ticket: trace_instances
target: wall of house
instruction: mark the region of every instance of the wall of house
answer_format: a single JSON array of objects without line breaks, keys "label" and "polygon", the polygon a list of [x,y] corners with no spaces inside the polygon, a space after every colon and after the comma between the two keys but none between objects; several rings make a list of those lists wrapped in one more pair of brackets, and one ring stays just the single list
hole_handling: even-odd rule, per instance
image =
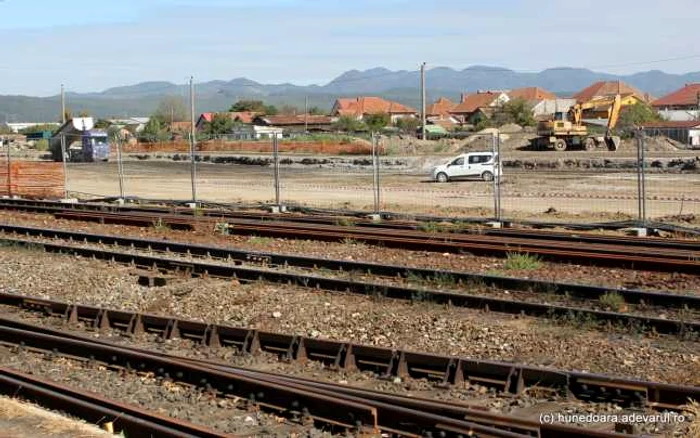
[{"label": "wall of house", "polygon": [[666,120],[673,121],[683,121],[700,120],[700,111],[696,110],[668,110],[664,109],[657,112]]}]

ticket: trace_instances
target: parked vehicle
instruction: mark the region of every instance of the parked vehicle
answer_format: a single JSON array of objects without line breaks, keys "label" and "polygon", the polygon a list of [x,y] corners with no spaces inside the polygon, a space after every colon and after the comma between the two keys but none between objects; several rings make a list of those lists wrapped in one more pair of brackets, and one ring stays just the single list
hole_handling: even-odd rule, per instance
[{"label": "parked vehicle", "polygon": [[496,166],[498,155],[491,152],[474,152],[460,155],[441,165],[437,166],[432,170],[431,177],[433,181],[444,183],[453,180],[475,178],[479,178],[485,181],[493,181],[494,178],[499,178],[502,173],[502,166]]}]

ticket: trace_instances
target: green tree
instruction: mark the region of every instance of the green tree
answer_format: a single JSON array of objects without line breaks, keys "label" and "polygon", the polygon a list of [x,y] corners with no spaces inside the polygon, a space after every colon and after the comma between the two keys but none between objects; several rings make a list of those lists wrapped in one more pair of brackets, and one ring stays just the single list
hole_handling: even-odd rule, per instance
[{"label": "green tree", "polygon": [[26,128],[19,131],[19,133],[24,135],[43,132],[46,131],[54,132],[56,131],[58,127],[54,125],[46,124],[40,124],[42,125],[37,125]]},{"label": "green tree", "polygon": [[145,126],[141,134],[142,139],[147,142],[157,142],[166,141],[170,139],[170,135],[167,130],[158,117],[151,117],[148,122]]},{"label": "green tree", "polygon": [[385,113],[379,113],[375,114],[366,114],[364,117],[364,121],[369,130],[373,132],[376,132],[381,130],[390,124],[391,118],[389,114]]},{"label": "green tree", "polygon": [[403,117],[398,119],[396,123],[396,127],[402,132],[408,134],[416,134],[417,130],[421,123],[418,119],[411,117]]},{"label": "green tree", "polygon": [[153,115],[153,117],[157,117],[162,124],[169,125],[173,122],[189,121],[189,112],[185,103],[181,97],[173,96],[168,96],[160,100],[158,106]]},{"label": "green tree", "polygon": [[311,115],[324,115],[325,113],[320,107],[316,106],[311,106],[313,107],[309,108],[308,113]]},{"label": "green tree", "polygon": [[222,135],[231,133],[236,124],[227,114],[222,113],[218,113],[213,115],[211,122],[207,122],[204,126],[203,133],[209,135]]},{"label": "green tree", "polygon": [[278,110],[275,106],[271,105],[265,105],[264,101],[258,100],[239,100],[230,107],[229,112],[255,112],[267,115],[274,115],[278,114]]},{"label": "green tree", "polygon": [[532,106],[525,100],[521,98],[516,98],[506,103],[494,114],[493,123],[497,126],[501,126],[510,123],[514,123],[523,126],[534,126],[536,123],[532,111]]},{"label": "green tree", "polygon": [[633,105],[624,107],[621,111],[618,126],[621,129],[628,129],[648,123],[662,120],[662,117],[648,104],[642,102],[638,102]]},{"label": "green tree", "polygon": [[347,132],[355,132],[362,131],[366,129],[364,123],[351,116],[341,116],[337,121],[333,123],[333,127],[336,131]]}]

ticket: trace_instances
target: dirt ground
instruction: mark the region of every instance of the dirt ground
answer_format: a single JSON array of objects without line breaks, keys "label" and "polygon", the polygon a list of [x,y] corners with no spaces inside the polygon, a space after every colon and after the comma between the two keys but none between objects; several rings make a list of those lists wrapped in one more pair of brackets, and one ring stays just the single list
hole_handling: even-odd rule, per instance
[{"label": "dirt ground", "polygon": [[[637,174],[629,170],[591,170],[565,171],[534,169],[506,169],[500,186],[502,214],[507,218],[578,222],[633,219],[637,217]],[[380,209],[392,212],[449,216],[477,216],[494,217],[494,184],[481,181],[465,181],[440,184],[428,181],[427,171],[420,169],[382,169],[380,176]],[[342,208],[372,211],[374,206],[373,176],[370,166],[327,167],[311,166],[281,166],[280,202],[318,208]],[[199,163],[197,167],[197,199],[210,201],[254,203],[275,201],[274,172],[270,166]],[[124,164],[124,195],[155,199],[191,199],[190,167],[188,162],[155,161],[131,161]],[[646,217],[685,216],[690,223],[698,222],[700,214],[700,173],[649,173],[646,178]],[[79,196],[119,196],[119,181],[116,163],[74,163],[69,165],[69,190]]]}]

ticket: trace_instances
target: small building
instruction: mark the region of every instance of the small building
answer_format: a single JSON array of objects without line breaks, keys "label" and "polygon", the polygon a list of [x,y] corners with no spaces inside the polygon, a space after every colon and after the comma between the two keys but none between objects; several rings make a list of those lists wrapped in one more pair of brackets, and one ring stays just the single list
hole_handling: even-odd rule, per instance
[{"label": "small building", "polygon": [[417,117],[418,112],[412,108],[396,102],[390,101],[377,97],[363,97],[353,98],[342,98],[336,100],[331,111],[331,116],[338,117],[347,116],[362,120],[367,114],[380,114],[384,113],[389,115],[392,123],[402,118],[412,117],[413,118]]},{"label": "small building", "polygon": [[700,120],[700,83],[694,83],[692,84],[687,84],[682,88],[673,92],[654,101],[651,104],[664,119],[671,121],[687,121]]},{"label": "small building", "polygon": [[694,148],[700,147],[700,121],[663,121],[646,124],[643,128],[646,135],[651,136],[657,136],[662,135],[679,142]]},{"label": "small building", "polygon": [[426,121],[434,125],[438,125],[446,129],[452,129],[459,124],[459,120],[449,112],[457,106],[458,104],[444,97],[440,97],[432,104],[426,108]]},{"label": "small building", "polygon": [[127,129],[131,132],[137,133],[142,132],[145,127],[148,123],[151,117],[128,117],[130,118],[112,119],[107,119],[107,122],[112,126],[123,129]]},{"label": "small building", "polygon": [[557,98],[555,99],[548,99],[542,100],[535,104],[532,109],[535,119],[540,120],[549,120],[553,119],[560,120],[567,120],[567,115],[572,107],[576,104],[576,100],[572,98]]},{"label": "small building", "polygon": [[10,130],[12,133],[16,134],[20,133],[20,131],[38,126],[52,126],[57,127],[61,124],[52,122],[19,122],[15,123],[5,122],[1,126],[5,128]]},{"label": "small building", "polygon": [[202,113],[199,117],[196,122],[195,128],[201,131],[206,123],[210,123],[213,119],[214,115],[220,114],[224,114],[229,117],[232,121],[244,124],[252,124],[254,118],[261,114],[259,113],[245,111],[247,112],[226,112],[218,113],[212,112]]},{"label": "small building", "polygon": [[264,115],[258,116],[253,120],[253,124],[257,126],[263,126],[278,127],[283,129],[285,135],[300,134],[307,132],[328,132],[332,130],[332,124],[333,120],[330,116],[320,115],[303,114],[299,115],[274,115],[268,116]]},{"label": "small building", "polygon": [[89,162],[102,161],[107,161],[111,152],[110,147],[109,138],[107,132],[102,130],[94,129],[94,121],[92,117],[81,117],[67,120],[53,135],[50,140],[50,149],[55,160],[59,161],[63,159],[63,146],[67,154],[67,159],[71,161]]},{"label": "small building", "polygon": [[462,94],[460,103],[450,110],[450,114],[456,118],[461,124],[475,124],[486,118],[490,118],[498,108],[509,101],[510,97],[505,93],[501,91],[480,91],[473,94]]}]

